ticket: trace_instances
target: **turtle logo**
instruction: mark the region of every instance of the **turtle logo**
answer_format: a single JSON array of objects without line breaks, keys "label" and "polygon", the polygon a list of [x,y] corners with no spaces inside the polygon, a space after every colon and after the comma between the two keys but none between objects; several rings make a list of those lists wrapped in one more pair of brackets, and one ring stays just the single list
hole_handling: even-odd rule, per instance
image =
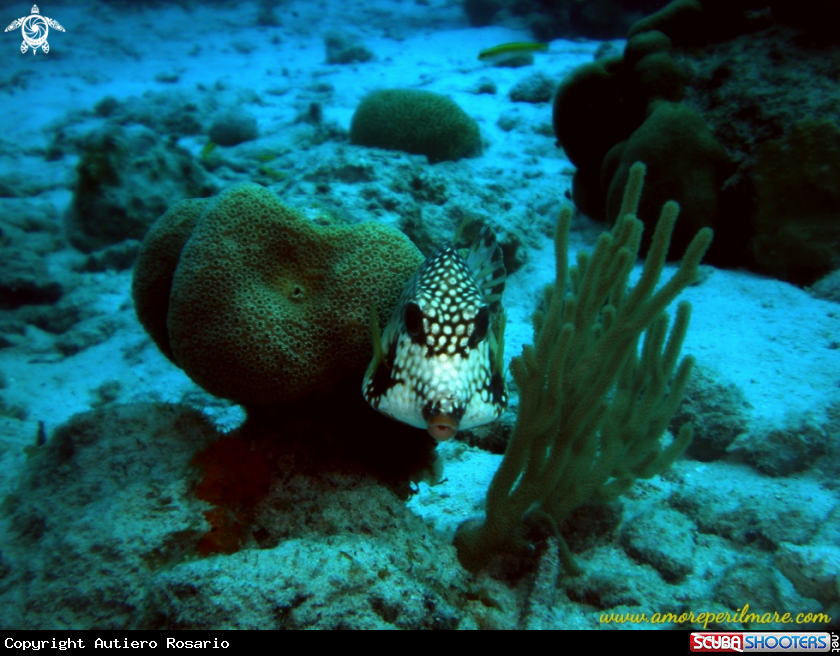
[{"label": "turtle logo", "polygon": [[26,53],[30,46],[34,55],[40,46],[44,53],[48,53],[50,48],[47,39],[48,32],[50,27],[62,32],[65,32],[64,28],[55,20],[40,15],[39,9],[37,5],[33,5],[30,15],[14,20],[5,30],[6,33],[19,27],[21,28],[23,39],[21,46],[21,53]]}]

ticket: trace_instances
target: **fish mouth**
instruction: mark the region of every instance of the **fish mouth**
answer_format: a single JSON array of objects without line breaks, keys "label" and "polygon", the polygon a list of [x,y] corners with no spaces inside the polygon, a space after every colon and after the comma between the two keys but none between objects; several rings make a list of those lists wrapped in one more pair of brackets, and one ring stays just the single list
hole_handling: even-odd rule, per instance
[{"label": "fish mouth", "polygon": [[440,442],[448,440],[453,437],[459,428],[459,421],[450,414],[446,413],[438,413],[430,417],[427,422],[428,433],[436,440]]}]

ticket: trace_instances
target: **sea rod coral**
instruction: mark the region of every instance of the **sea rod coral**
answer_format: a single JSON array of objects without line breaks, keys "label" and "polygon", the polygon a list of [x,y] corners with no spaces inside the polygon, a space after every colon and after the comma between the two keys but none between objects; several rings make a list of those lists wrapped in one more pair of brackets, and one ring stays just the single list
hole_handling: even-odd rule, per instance
[{"label": "sea rod coral", "polygon": [[[454,539],[460,562],[474,572],[486,566],[500,552],[529,553],[530,545],[526,538],[526,523],[531,520],[546,522],[559,537],[557,525],[570,512],[588,500],[609,501],[627,491],[638,478],[648,478],[666,469],[684,452],[692,437],[691,426],[684,426],[670,444],[663,446],[660,440],[681,399],[694,362],[690,355],[677,362],[689,322],[690,305],[681,301],[670,333],[665,308],[698,277],[698,265],[712,239],[712,230],[703,228],[693,239],[677,272],[657,291],[679,206],[674,201],[664,204],[640,280],[628,291],[627,285],[641,241],[642,222],[635,216],[642,190],[645,166],[637,162],[631,170],[619,218],[611,233],[601,235],[593,254],[578,253],[577,266],[568,269],[568,235],[572,214],[569,208],[562,210],[555,235],[556,283],[546,290],[544,311],[534,314],[535,339],[509,367],[520,392],[519,414],[505,456],[487,491],[485,520],[469,520],[460,526]],[[561,553],[568,569],[575,569],[570,553],[561,539]],[[644,332],[641,353],[637,348]]]}]

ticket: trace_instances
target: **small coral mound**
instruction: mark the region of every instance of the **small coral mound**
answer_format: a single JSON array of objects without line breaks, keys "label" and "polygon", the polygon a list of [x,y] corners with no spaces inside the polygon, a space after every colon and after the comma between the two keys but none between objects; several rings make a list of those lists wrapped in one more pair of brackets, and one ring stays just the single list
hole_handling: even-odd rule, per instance
[{"label": "small coral mound", "polygon": [[749,431],[749,415],[746,409],[752,407],[746,399],[743,392],[735,384],[721,379],[720,375],[705,367],[697,365],[685,391],[685,396],[677,412],[669,425],[672,434],[677,435],[684,425],[693,425],[693,439],[686,452],[689,457],[705,462],[711,462],[725,457],[731,444],[737,439]]},{"label": "small coral mound", "polygon": [[364,63],[374,59],[374,54],[365,46],[355,38],[337,31],[330,31],[325,34],[324,38],[326,53],[326,61],[330,64],[349,64],[359,62]]},{"label": "small coral mound", "polygon": [[257,139],[259,135],[257,120],[253,115],[239,108],[231,108],[216,116],[210,127],[209,136],[211,142],[223,146],[233,146]]},{"label": "small coral mound", "polygon": [[840,129],[831,121],[802,120],[796,123],[781,141],[769,141],[762,147],[752,176],[758,200],[758,208],[753,220],[756,236],[751,245],[757,261],[769,271],[784,279],[809,282],[840,267],[840,192],[836,186],[840,171]]},{"label": "small coral mound", "polygon": [[469,116],[451,99],[429,91],[408,89],[386,89],[372,92],[364,98],[357,108],[352,120],[350,135],[350,140],[354,144],[426,155],[430,163],[463,158],[480,154],[482,149],[480,133],[476,121]]},{"label": "small coral mound", "polygon": [[11,309],[30,304],[51,304],[57,302],[63,295],[62,285],[50,276],[43,258],[36,254],[23,249],[13,248],[0,248],[0,309]]},{"label": "small coral mound", "polygon": [[127,239],[142,239],[153,222],[171,204],[183,198],[210,196],[215,190],[205,173],[186,150],[161,138],[154,131],[142,126],[109,126],[88,136],[77,168],[78,178],[72,203],[65,217],[68,240],[77,248],[87,253],[119,243]]},{"label": "small coral mound", "polygon": [[142,247],[134,273],[133,294],[139,319],[164,353],[208,392],[249,406],[289,402],[335,383],[353,371],[365,369],[371,351],[369,329],[371,306],[382,317],[388,317],[403,286],[422,261],[422,254],[400,232],[371,222],[352,226],[317,227],[297,212],[282,205],[270,191],[251,183],[234,186],[210,201],[193,201],[176,205],[159,219]]},{"label": "small coral mound", "polygon": [[550,102],[556,91],[557,85],[555,80],[544,73],[538,72],[523,79],[519,82],[510,90],[509,95],[510,99],[514,102],[537,103],[543,103]]}]

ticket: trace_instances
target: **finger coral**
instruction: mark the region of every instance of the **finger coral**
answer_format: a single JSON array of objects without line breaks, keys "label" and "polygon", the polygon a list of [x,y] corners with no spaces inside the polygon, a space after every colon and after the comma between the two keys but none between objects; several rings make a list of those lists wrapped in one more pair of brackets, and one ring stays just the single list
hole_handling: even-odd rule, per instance
[{"label": "finger coral", "polygon": [[298,212],[282,205],[271,191],[247,182],[230,188],[212,200],[180,202],[158,220],[142,247],[134,273],[133,292],[138,318],[164,353],[208,392],[249,406],[289,402],[336,383],[351,372],[364,369],[370,357],[369,316],[372,305],[380,317],[388,317],[403,286],[424,258],[401,232],[375,223],[322,227],[314,224]]}]

